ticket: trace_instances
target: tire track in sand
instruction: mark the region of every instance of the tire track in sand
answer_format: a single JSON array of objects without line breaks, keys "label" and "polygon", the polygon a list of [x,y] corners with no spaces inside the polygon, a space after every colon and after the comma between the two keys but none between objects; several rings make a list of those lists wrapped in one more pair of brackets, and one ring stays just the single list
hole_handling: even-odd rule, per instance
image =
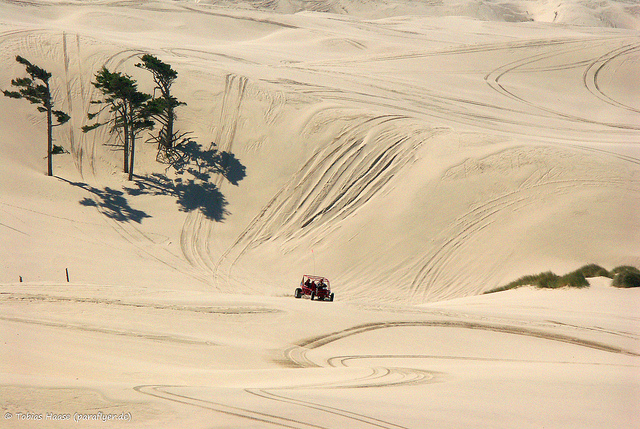
[{"label": "tire track in sand", "polygon": [[340,227],[340,221],[347,218],[385,189],[386,185],[405,167],[410,164],[417,149],[432,137],[444,130],[418,128],[404,116],[393,115],[355,116],[342,131],[329,143],[319,148],[263,208],[253,219],[232,245],[219,258],[215,269],[228,277],[242,256],[258,246],[272,240],[281,239],[287,242],[305,237],[314,240]]},{"label": "tire track in sand", "polygon": [[255,411],[248,408],[238,407],[225,404],[220,402],[201,399],[186,395],[167,391],[170,389],[176,389],[185,388],[185,386],[157,385],[143,385],[134,387],[135,391],[144,395],[150,396],[172,402],[183,404],[232,416],[272,425],[277,427],[295,429],[329,429],[328,427],[306,422],[301,420],[283,417],[273,414]]},{"label": "tire track in sand", "polygon": [[[520,102],[556,117],[575,122],[599,125],[622,130],[640,130],[640,126],[635,124],[598,120],[560,111],[555,108],[532,102],[514,92],[500,82],[507,74],[519,71],[521,69],[558,57],[562,57],[569,53],[586,49],[586,46],[581,48],[571,48],[529,56],[499,67],[486,75],[485,80],[489,86],[497,92],[516,101]],[[588,64],[581,77],[583,86],[598,98],[612,105],[636,112],[637,110],[616,101],[605,95],[600,89],[598,83],[598,74],[609,62],[621,56],[640,50],[640,44],[634,42],[608,52]],[[555,70],[573,68],[577,65],[572,63],[554,67]],[[551,70],[547,67],[541,67],[540,70]]]},{"label": "tire track in sand", "polygon": [[614,106],[640,114],[640,109],[635,107],[630,106],[614,99],[605,93],[602,89],[599,79],[601,74],[613,61],[640,51],[640,43],[630,43],[606,53],[591,63],[585,70],[583,74],[583,78],[584,86],[593,94],[600,99]]},{"label": "tire track in sand", "polygon": [[[583,339],[578,337],[510,325],[501,325],[482,322],[432,320],[434,321],[404,321],[374,322],[355,326],[339,331],[322,335],[298,342],[283,351],[284,362],[290,366],[300,368],[316,368],[325,367],[312,361],[306,356],[308,351],[313,350],[342,339],[376,330],[400,327],[422,327],[455,328],[487,331],[524,336],[565,343],[607,352],[631,356],[640,356],[640,354],[618,347],[595,341]],[[331,366],[334,358],[330,358],[325,364]],[[349,358],[349,356],[342,356],[341,359]]]},{"label": "tire track in sand", "polygon": [[[447,298],[446,294],[455,294],[456,285],[464,283],[459,268],[452,265],[459,259],[458,254],[464,250],[475,236],[492,227],[502,215],[525,209],[550,196],[562,196],[587,187],[625,189],[635,193],[640,192],[640,187],[632,182],[633,170],[640,160],[606,151],[570,145],[566,147],[540,147],[527,149],[515,147],[475,160],[468,159],[463,163],[453,167],[443,174],[441,181],[465,178],[470,175],[497,174],[504,178],[523,168],[533,168],[533,172],[516,187],[515,182],[512,188],[500,193],[491,193],[482,200],[474,202],[470,209],[459,216],[441,231],[421,256],[410,264],[408,271],[412,276],[409,283],[411,297],[422,302],[432,297]],[[617,159],[618,168],[611,168],[611,163],[602,157]],[[553,160],[562,160],[561,164]]]},{"label": "tire track in sand", "polygon": [[[241,113],[242,106],[249,78],[228,73],[225,80],[225,88],[216,130],[215,138],[208,150],[216,149],[221,152],[232,152]],[[215,262],[211,259],[210,238],[216,222],[207,218],[200,211],[196,210],[188,213],[184,222],[180,237],[180,242],[182,253],[191,265],[199,268],[208,273],[213,273],[215,269]],[[225,179],[221,173],[214,178],[214,183],[221,192]]]},{"label": "tire track in sand", "polygon": [[[305,408],[307,418],[327,422],[321,425],[296,418],[282,417],[273,412],[266,413],[245,407],[234,406],[224,402],[201,399],[191,395],[175,393],[177,389],[188,389],[194,387],[157,385],[135,386],[134,391],[161,399],[197,407],[241,418],[289,428],[346,428],[345,423],[336,424],[344,420],[349,427],[361,426],[389,429],[408,429],[401,425],[346,409],[314,402],[307,395],[304,401],[285,394],[284,391],[304,391],[315,389],[376,388],[442,382],[442,376],[436,372],[404,367],[371,367],[368,376],[317,384],[284,386],[276,388],[246,388],[242,390],[246,393],[272,402]],[[307,352],[345,338],[376,330],[401,327],[446,328],[481,330],[536,338],[584,347],[605,352],[638,357],[637,353],[615,346],[574,336],[510,325],[454,320],[431,320],[429,321],[395,321],[367,323],[300,341],[283,351],[284,361],[276,362],[289,368],[324,368],[347,367],[347,361],[362,359],[390,358],[401,359],[427,359],[439,357],[427,355],[350,355],[329,357],[322,365],[311,360],[306,356]],[[318,413],[328,415],[323,420],[317,418]],[[438,358],[455,359],[459,357],[444,356]],[[269,410],[277,409],[270,405]]]}]

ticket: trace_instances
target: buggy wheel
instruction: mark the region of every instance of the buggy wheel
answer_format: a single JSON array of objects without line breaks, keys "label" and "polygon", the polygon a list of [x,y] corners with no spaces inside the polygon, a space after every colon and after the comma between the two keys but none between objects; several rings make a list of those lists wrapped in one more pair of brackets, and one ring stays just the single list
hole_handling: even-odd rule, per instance
[{"label": "buggy wheel", "polygon": [[294,294],[295,298],[301,298],[302,294],[302,289],[300,288],[296,288]]},{"label": "buggy wheel", "polygon": [[315,296],[315,292],[312,292],[310,298],[312,300],[314,300]]},{"label": "buggy wheel", "polygon": [[332,302],[334,301],[334,295],[335,297],[334,293],[331,293],[329,297],[329,301]]}]

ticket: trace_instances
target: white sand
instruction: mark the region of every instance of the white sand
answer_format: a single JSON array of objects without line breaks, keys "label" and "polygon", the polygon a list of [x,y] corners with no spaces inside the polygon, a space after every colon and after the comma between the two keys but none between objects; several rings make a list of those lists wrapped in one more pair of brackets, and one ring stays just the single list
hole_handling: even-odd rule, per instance
[{"label": "white sand", "polygon": [[[561,274],[593,261],[608,268],[624,264],[640,266],[640,88],[640,6],[628,1],[314,1],[28,1],[0,1],[0,89],[25,72],[14,59],[18,54],[51,71],[57,107],[71,113],[71,122],[54,130],[55,140],[71,153],[54,157],[54,179],[44,176],[46,131],[43,115],[27,102],[0,97],[0,410],[0,427],[68,427],[76,423],[53,421],[53,414],[113,414],[133,421],[81,422],[84,427],[293,428],[640,428],[640,297],[637,291],[611,288],[609,279],[592,279],[590,289],[544,291],[527,288],[490,295],[478,294],[524,275],[551,269]],[[143,91],[153,91],[148,74],[133,65],[147,51],[172,65],[180,73],[173,92],[188,105],[180,108],[178,126],[205,147],[214,142],[246,166],[246,176],[235,185],[218,176],[212,179],[226,200],[224,220],[217,222],[196,211],[184,212],[172,196],[134,195],[120,170],[121,154],[104,145],[115,140],[105,129],[82,135],[90,100],[98,96],[90,81],[101,66],[133,75]],[[332,304],[293,299],[293,290],[302,274],[314,272],[330,277],[337,300]],[[137,175],[164,173],[151,144],[137,150]]]}]

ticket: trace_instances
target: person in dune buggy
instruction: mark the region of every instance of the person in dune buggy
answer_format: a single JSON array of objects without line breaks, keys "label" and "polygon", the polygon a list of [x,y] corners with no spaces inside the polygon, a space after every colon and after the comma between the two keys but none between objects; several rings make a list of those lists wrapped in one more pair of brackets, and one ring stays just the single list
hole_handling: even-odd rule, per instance
[{"label": "person in dune buggy", "polygon": [[321,276],[309,275],[304,275],[300,283],[300,287],[296,288],[294,295],[296,298],[300,298],[305,295],[310,296],[311,300],[315,299],[333,301],[335,295],[330,290],[329,280]]}]

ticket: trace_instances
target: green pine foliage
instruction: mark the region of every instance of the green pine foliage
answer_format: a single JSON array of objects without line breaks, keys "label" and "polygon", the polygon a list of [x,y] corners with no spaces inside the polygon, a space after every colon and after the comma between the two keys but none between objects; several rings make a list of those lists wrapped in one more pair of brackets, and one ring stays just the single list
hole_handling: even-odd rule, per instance
[{"label": "green pine foliage", "polygon": [[152,103],[154,107],[154,111],[153,118],[160,126],[158,133],[151,138],[157,143],[158,151],[158,161],[163,160],[170,163],[174,158],[175,152],[173,148],[183,140],[188,133],[184,133],[178,132],[175,128],[175,122],[177,118],[175,111],[177,107],[187,104],[180,101],[171,94],[171,87],[179,74],[169,65],[152,55],[146,54],[140,58],[141,62],[135,66],[147,70],[152,74],[155,85]]},{"label": "green pine foliage", "polygon": [[[16,56],[16,61],[24,66],[29,77],[25,77],[13,79],[11,83],[18,90],[14,91],[4,90],[2,91],[5,96],[15,99],[25,99],[31,103],[37,105],[37,111],[47,114],[47,133],[48,137],[47,148],[47,160],[48,165],[47,172],[48,176],[53,176],[52,165],[52,154],[60,153],[53,144],[52,129],[69,121],[70,117],[68,114],[60,110],[55,110],[49,83],[52,74],[40,67],[33,64],[21,56]],[[55,117],[57,123],[53,124],[53,117]]]},{"label": "green pine foliage", "polygon": [[[110,125],[110,132],[120,131],[123,138],[123,152],[124,172],[128,174],[129,180],[133,180],[136,138],[141,131],[153,128],[154,124],[152,116],[157,113],[157,106],[150,101],[152,97],[148,94],[138,91],[137,82],[127,75],[119,72],[111,72],[105,66],[95,74],[95,81],[91,83],[102,93],[103,98],[90,102],[94,104],[101,106],[98,111],[88,114],[88,119],[96,121],[81,128],[86,133],[102,126]],[[96,120],[101,113],[106,111],[110,114],[109,118],[103,122]]]}]

